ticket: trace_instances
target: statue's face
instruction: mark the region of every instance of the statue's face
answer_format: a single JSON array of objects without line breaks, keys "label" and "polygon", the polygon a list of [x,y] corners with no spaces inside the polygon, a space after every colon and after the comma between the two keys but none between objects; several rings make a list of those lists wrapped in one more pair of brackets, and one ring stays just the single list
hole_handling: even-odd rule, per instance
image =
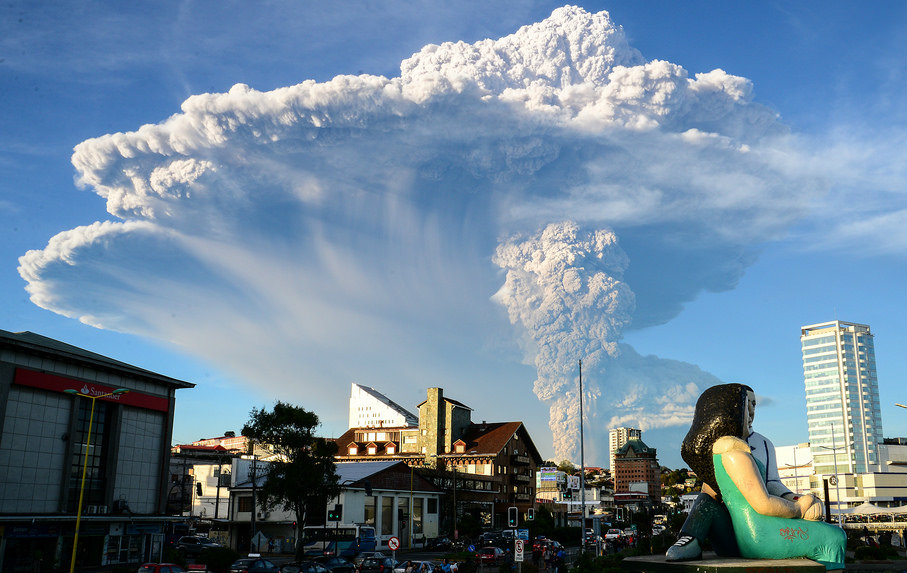
[{"label": "statue's face", "polygon": [[753,391],[747,390],[745,411],[746,421],[746,427],[747,435],[751,434],[753,430],[752,426],[755,414],[756,401],[756,397]]}]

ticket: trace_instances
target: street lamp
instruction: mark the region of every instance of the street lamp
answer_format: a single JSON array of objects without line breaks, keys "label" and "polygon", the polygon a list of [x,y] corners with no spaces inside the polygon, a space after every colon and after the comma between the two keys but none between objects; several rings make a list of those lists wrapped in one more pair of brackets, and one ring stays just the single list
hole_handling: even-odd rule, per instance
[{"label": "street lamp", "polygon": [[[834,483],[836,490],[836,506],[839,510],[837,520],[840,526],[842,515],[840,512],[840,503],[841,505],[837,460],[837,450],[842,448],[836,447],[836,441],[833,422],[830,425],[831,429],[833,446],[831,447],[819,445],[822,448],[832,450],[833,454],[834,468],[835,472],[834,479]],[[841,447],[846,449],[844,446]]]},{"label": "street lamp", "polygon": [[72,553],[71,558],[70,573],[74,572],[77,551],[77,547],[84,496],[84,492],[87,469],[88,458],[90,447],[94,413],[96,400],[100,398],[104,398],[115,395],[121,395],[130,391],[127,389],[120,388],[111,392],[95,396],[84,394],[73,389],[67,389],[63,392],[72,395],[91,399],[90,417],[85,447],[85,452],[81,479],[79,501],[77,509],[77,518],[74,536]]}]

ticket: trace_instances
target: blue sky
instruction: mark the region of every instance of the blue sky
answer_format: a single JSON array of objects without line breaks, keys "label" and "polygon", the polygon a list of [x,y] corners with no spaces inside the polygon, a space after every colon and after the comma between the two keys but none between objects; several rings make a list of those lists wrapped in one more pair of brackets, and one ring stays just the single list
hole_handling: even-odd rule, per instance
[{"label": "blue sky", "polygon": [[[0,222],[6,230],[0,248],[1,329],[36,332],[199,385],[178,396],[174,440],[186,441],[240,428],[251,408],[286,399],[318,412],[328,435],[344,431],[350,381],[368,385],[413,408],[433,384],[473,407],[475,420],[523,419],[544,455],[571,451],[574,364],[582,357],[591,398],[586,463],[606,463],[601,434],[615,419],[650,425],[644,436],[667,465],[680,465],[678,449],[691,399],[712,380],[746,382],[763,398],[755,425],[781,445],[807,440],[798,326],[837,319],[870,324],[875,336],[885,435],[907,436],[907,414],[892,403],[907,401],[905,154],[907,123],[907,10],[902,2],[876,2],[869,9],[844,2],[640,2],[583,3],[586,13],[608,10],[611,21],[571,20],[578,36],[623,58],[622,90],[608,88],[583,57],[546,68],[560,48],[544,44],[544,27],[536,27],[495,48],[561,78],[525,87],[526,74],[495,59],[482,71],[461,62],[488,54],[473,43],[504,38],[550,17],[559,4],[545,2],[419,3],[162,3],[129,5],[93,1],[66,7],[13,1],[0,8]],[[43,249],[29,276],[42,308],[29,299],[19,257]],[[307,128],[285,127],[280,118],[302,106]],[[622,25],[624,37],[591,34]],[[310,79],[313,85],[267,95]],[[463,41],[434,52],[423,46]],[[366,79],[331,82],[345,73]]]}]

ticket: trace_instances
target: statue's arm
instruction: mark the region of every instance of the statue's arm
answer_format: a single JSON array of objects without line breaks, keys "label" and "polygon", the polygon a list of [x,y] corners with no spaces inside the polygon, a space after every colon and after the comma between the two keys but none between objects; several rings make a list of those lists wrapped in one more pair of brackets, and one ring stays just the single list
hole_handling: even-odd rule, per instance
[{"label": "statue's arm", "polygon": [[719,439],[714,446],[713,453],[720,454],[720,461],[728,475],[755,511],[763,515],[791,518],[802,518],[802,509],[798,503],[789,501],[777,496],[772,495],[768,492],[751,455],[749,446],[740,439],[727,436]]}]

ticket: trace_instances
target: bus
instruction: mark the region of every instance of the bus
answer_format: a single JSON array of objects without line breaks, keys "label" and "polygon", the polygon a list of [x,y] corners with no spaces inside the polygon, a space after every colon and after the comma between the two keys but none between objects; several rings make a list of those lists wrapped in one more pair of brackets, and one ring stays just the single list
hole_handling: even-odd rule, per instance
[{"label": "bus", "polygon": [[303,528],[301,542],[303,544],[305,556],[312,557],[325,555],[352,558],[363,552],[371,552],[377,549],[377,539],[374,527],[366,525],[352,524],[335,524],[326,526],[307,526]]}]

